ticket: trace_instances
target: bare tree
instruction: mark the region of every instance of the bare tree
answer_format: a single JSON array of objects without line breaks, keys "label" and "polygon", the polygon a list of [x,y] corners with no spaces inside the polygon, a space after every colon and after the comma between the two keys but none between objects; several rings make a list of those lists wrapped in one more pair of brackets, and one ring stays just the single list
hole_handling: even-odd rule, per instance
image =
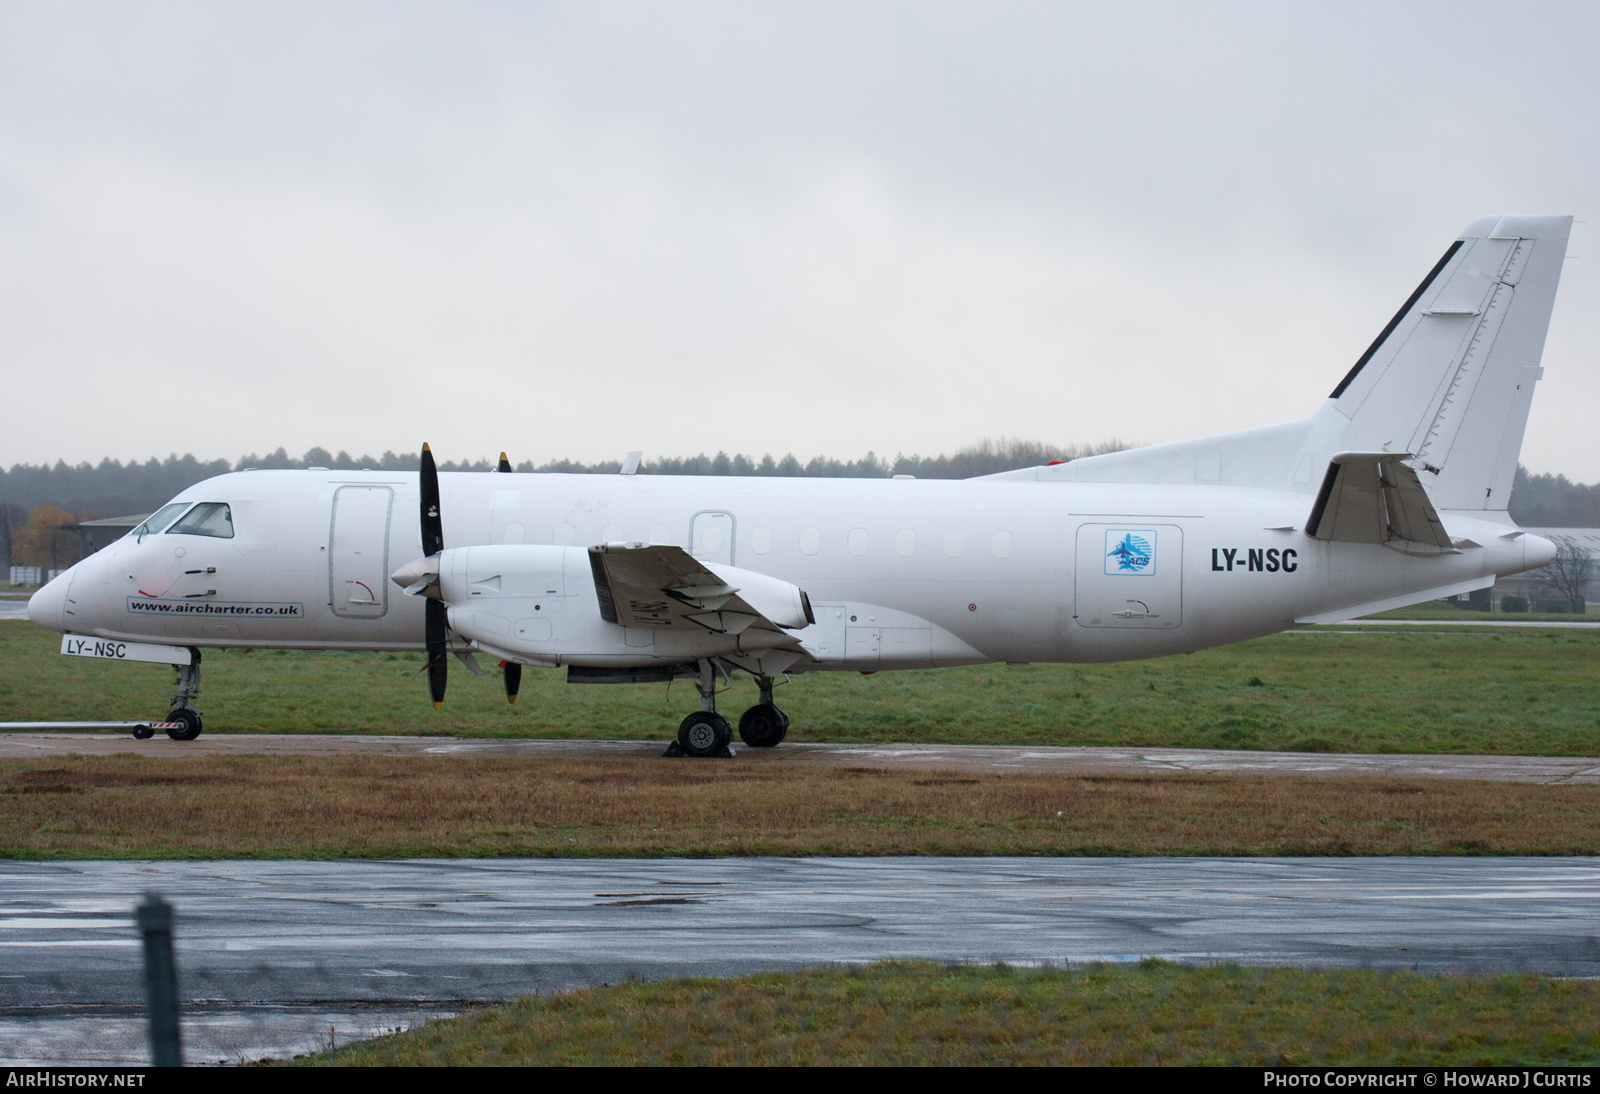
[{"label": "bare tree", "polygon": [[1569,602],[1574,611],[1582,612],[1587,598],[1588,585],[1595,572],[1594,552],[1570,538],[1558,536],[1555,540],[1557,551],[1555,558],[1545,567],[1544,582],[1554,591],[1555,598]]}]

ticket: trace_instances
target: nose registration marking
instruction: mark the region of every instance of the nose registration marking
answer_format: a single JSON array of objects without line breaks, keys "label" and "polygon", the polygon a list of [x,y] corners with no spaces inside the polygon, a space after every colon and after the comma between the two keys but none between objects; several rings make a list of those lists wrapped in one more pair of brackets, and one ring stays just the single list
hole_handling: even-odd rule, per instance
[{"label": "nose registration marking", "polygon": [[157,644],[119,641],[71,635],[63,635],[60,653],[64,655],[114,660],[135,661],[187,665],[191,663],[191,654],[187,648]]}]

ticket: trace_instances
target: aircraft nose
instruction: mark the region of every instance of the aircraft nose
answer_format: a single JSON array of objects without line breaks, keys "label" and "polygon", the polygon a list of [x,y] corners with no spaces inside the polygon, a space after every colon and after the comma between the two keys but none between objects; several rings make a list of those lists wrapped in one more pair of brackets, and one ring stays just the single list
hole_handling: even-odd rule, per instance
[{"label": "aircraft nose", "polygon": [[65,631],[64,618],[68,589],[71,579],[70,574],[62,574],[49,582],[34,593],[28,603],[28,613],[31,620],[42,627],[59,632]]}]

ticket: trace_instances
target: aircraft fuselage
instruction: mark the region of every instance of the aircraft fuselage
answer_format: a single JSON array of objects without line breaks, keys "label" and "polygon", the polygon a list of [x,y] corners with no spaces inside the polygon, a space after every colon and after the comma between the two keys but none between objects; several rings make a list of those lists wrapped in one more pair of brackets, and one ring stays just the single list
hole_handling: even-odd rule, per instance
[{"label": "aircraft fuselage", "polygon": [[[1288,629],[1309,618],[1482,585],[1546,560],[1548,544],[1489,514],[1441,513],[1460,550],[1419,556],[1379,543],[1332,542],[1307,536],[1308,494],[1241,487],[1042,482],[1000,478],[953,481],[454,473],[440,475],[445,542],[451,547],[542,547],[536,604],[524,597],[497,615],[497,589],[456,610],[507,636],[479,648],[536,664],[644,665],[692,660],[698,651],[601,620],[584,549],[595,544],[633,541],[678,544],[699,559],[770,575],[806,590],[817,622],[796,632],[808,653],[790,669],[885,669],[986,662],[1092,662],[1151,657],[1221,645]],[[200,483],[175,500],[228,504],[233,538],[167,533],[126,538],[77,564],[36,607],[35,620],[68,633],[184,646],[415,651],[423,646],[423,600],[403,595],[388,575],[422,553],[415,473],[312,471],[237,472]]]}]

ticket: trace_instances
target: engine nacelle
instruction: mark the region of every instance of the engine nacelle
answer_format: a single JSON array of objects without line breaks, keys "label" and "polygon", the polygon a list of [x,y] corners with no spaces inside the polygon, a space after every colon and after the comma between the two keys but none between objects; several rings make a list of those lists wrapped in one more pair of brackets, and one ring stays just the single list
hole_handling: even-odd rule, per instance
[{"label": "engine nacelle", "polygon": [[[663,628],[626,627],[603,619],[586,548],[536,545],[498,545],[448,549],[439,555],[439,595],[448,606],[449,627],[490,655],[531,664],[628,665],[679,663],[703,657],[752,653],[787,641],[786,634],[754,627],[735,634],[719,634],[694,626]],[[780,626],[806,626],[805,599],[797,587],[769,576],[725,566],[708,566],[720,579],[740,589],[739,595]]]}]

